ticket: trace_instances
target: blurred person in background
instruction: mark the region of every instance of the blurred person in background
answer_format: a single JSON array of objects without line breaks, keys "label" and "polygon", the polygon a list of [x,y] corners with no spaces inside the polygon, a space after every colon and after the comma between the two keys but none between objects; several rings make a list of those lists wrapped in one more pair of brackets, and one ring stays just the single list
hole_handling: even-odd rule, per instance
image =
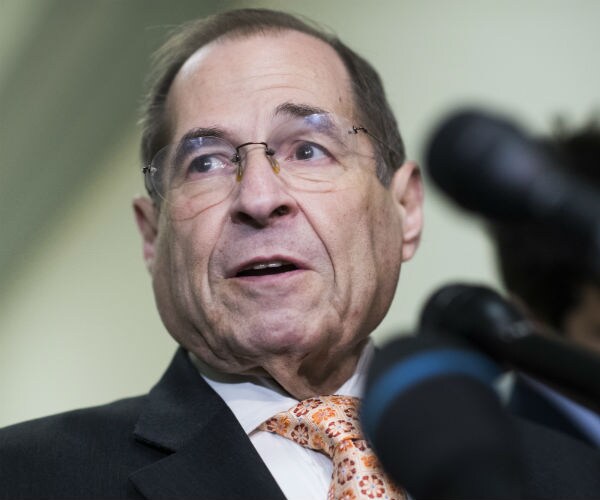
[{"label": "blurred person in background", "polygon": [[[583,348],[600,355],[600,275],[594,273],[588,264],[589,250],[555,227],[541,224],[509,224],[493,223],[491,227],[491,234],[496,247],[501,277],[514,302],[536,326],[536,330],[545,335],[561,336]],[[509,401],[509,408],[516,414],[558,430],[600,449],[600,415],[587,408],[583,407],[530,377],[517,375]],[[554,137],[542,139],[541,143],[553,159],[553,163],[566,174],[600,191],[600,123],[597,119],[580,129],[571,132],[561,125]]]}]

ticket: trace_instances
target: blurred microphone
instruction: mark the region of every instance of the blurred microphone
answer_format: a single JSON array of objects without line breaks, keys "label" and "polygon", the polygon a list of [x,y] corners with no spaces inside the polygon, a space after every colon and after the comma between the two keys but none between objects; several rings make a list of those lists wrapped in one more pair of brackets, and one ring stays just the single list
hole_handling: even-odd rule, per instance
[{"label": "blurred microphone", "polygon": [[571,233],[580,243],[592,248],[590,265],[598,266],[600,251],[600,191],[592,188],[577,179],[562,173],[553,164],[553,160],[544,149],[510,121],[493,115],[474,110],[457,112],[442,122],[434,132],[429,142],[426,161],[429,174],[438,187],[463,208],[497,220],[512,221],[538,220],[550,224],[554,224]]},{"label": "blurred microphone", "polygon": [[467,340],[499,362],[525,372],[543,381],[579,402],[600,413],[600,358],[595,354],[559,337],[553,338],[536,333],[533,327],[515,307],[494,291],[486,287],[461,284],[453,284],[442,287],[429,298],[421,314],[420,329],[426,335],[430,332],[442,332],[447,336],[453,336]]},{"label": "blurred microphone", "polygon": [[502,407],[499,399],[491,384],[500,372],[499,367],[488,357],[466,347],[464,342],[452,339],[441,339],[430,335],[399,338],[376,353],[368,374],[365,394],[361,405],[363,429],[387,473],[415,499],[518,499],[521,493],[522,470],[514,423]]}]

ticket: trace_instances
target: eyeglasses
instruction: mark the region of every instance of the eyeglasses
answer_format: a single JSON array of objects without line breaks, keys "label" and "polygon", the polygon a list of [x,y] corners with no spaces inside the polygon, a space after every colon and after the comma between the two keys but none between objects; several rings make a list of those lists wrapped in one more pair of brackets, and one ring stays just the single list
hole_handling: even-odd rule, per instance
[{"label": "eyeglasses", "polygon": [[167,145],[158,152],[149,165],[143,168],[148,187],[169,205],[186,208],[196,212],[203,210],[224,200],[242,180],[250,152],[256,149],[262,149],[273,172],[291,189],[309,192],[324,192],[335,188],[336,181],[350,170],[361,167],[361,156],[374,160],[372,149],[363,145],[364,154],[359,153],[358,132],[369,133],[362,127],[356,127],[346,120],[329,113],[319,113],[285,119],[275,123],[274,129],[265,142],[248,142],[234,146],[215,129],[200,129],[184,136],[178,143]]}]

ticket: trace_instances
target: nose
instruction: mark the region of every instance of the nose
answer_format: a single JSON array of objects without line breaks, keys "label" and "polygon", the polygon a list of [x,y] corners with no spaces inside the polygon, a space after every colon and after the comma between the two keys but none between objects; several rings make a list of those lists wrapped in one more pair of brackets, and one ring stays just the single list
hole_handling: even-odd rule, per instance
[{"label": "nose", "polygon": [[298,207],[295,199],[289,192],[279,175],[279,168],[272,163],[273,159],[266,154],[264,145],[257,144],[247,147],[242,161],[243,169],[239,185],[231,209],[232,221],[258,227],[265,227],[284,217],[292,216],[297,213]]}]

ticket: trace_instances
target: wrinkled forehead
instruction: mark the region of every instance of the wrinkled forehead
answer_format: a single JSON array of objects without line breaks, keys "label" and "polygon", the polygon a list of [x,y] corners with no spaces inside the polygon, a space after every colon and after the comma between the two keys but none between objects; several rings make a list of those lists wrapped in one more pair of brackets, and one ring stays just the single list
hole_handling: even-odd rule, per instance
[{"label": "wrinkled forehead", "polygon": [[217,40],[196,51],[184,64],[175,78],[167,99],[167,110],[172,139],[177,139],[192,128],[214,126],[237,129],[244,134],[260,134],[269,126],[277,112],[287,103],[334,114],[350,120],[354,120],[355,108],[350,79],[344,64],[333,48],[321,40],[297,31],[283,31],[231,37]]}]

